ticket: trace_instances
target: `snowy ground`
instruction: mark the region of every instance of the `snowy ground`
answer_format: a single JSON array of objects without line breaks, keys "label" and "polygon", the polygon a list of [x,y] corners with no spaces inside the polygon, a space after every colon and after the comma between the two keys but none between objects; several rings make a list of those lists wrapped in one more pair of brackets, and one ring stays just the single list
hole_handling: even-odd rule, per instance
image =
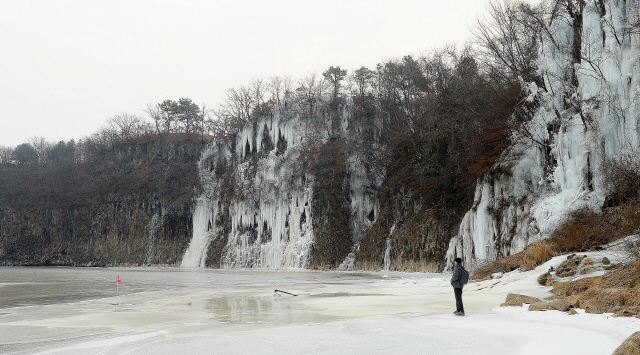
[{"label": "snowy ground", "polygon": [[[580,314],[571,316],[556,311],[529,312],[523,307],[498,307],[510,291],[540,297],[550,296],[550,288],[539,286],[536,281],[538,274],[561,261],[559,257],[531,272],[512,272],[499,279],[473,283],[466,287],[463,295],[467,317],[458,317],[452,314],[455,304],[447,274],[284,271],[155,269],[149,268],[0,268],[0,354],[269,354],[353,354],[358,353],[457,354],[610,354],[626,337],[640,328],[640,320],[635,318],[614,318],[609,315]],[[298,295],[274,294],[275,288]],[[116,276],[122,280],[116,297]]]}]

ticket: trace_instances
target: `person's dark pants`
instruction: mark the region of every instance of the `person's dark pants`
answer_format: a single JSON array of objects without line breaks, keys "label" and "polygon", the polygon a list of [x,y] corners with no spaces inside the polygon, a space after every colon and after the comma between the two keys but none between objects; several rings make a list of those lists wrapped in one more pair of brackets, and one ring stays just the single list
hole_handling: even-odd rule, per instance
[{"label": "person's dark pants", "polygon": [[456,301],[456,311],[465,313],[464,312],[464,308],[462,300],[462,288],[454,288],[454,293]]}]

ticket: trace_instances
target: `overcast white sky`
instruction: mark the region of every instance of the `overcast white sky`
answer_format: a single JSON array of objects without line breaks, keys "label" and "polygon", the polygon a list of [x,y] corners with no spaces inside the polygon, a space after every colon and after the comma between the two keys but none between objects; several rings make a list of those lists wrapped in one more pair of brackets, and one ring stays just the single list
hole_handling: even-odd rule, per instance
[{"label": "overcast white sky", "polygon": [[350,70],[364,66],[373,68],[377,63],[409,54],[418,55],[451,43],[461,46],[468,40],[477,16],[484,12],[487,0],[231,0],[98,1],[90,0],[0,0],[0,146],[15,146],[34,136],[43,137],[52,142],[81,138],[97,131],[107,118],[123,112],[141,114],[147,105],[169,99],[190,98],[196,103],[215,107],[220,103],[227,89],[247,84],[252,78],[286,74],[297,80],[312,72],[320,73],[334,64]]}]

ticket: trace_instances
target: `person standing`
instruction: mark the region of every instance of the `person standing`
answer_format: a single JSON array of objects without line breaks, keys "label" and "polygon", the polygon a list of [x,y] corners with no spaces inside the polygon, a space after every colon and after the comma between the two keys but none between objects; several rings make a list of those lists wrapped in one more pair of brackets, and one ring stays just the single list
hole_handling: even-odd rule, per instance
[{"label": "person standing", "polygon": [[462,300],[462,292],[464,284],[461,281],[462,272],[466,272],[461,264],[463,260],[460,258],[454,258],[454,271],[453,275],[451,279],[451,284],[454,289],[454,293],[456,301],[456,310],[453,314],[460,316],[465,316],[464,308]]}]

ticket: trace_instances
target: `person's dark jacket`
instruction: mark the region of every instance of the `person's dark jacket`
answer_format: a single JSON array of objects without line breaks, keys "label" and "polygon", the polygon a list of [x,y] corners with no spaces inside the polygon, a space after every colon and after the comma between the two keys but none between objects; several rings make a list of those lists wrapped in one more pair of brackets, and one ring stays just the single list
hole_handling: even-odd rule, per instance
[{"label": "person's dark jacket", "polygon": [[462,271],[460,271],[464,268],[460,265],[455,265],[453,275],[451,279],[451,285],[455,288],[463,288],[464,285],[460,282],[460,278]]}]

